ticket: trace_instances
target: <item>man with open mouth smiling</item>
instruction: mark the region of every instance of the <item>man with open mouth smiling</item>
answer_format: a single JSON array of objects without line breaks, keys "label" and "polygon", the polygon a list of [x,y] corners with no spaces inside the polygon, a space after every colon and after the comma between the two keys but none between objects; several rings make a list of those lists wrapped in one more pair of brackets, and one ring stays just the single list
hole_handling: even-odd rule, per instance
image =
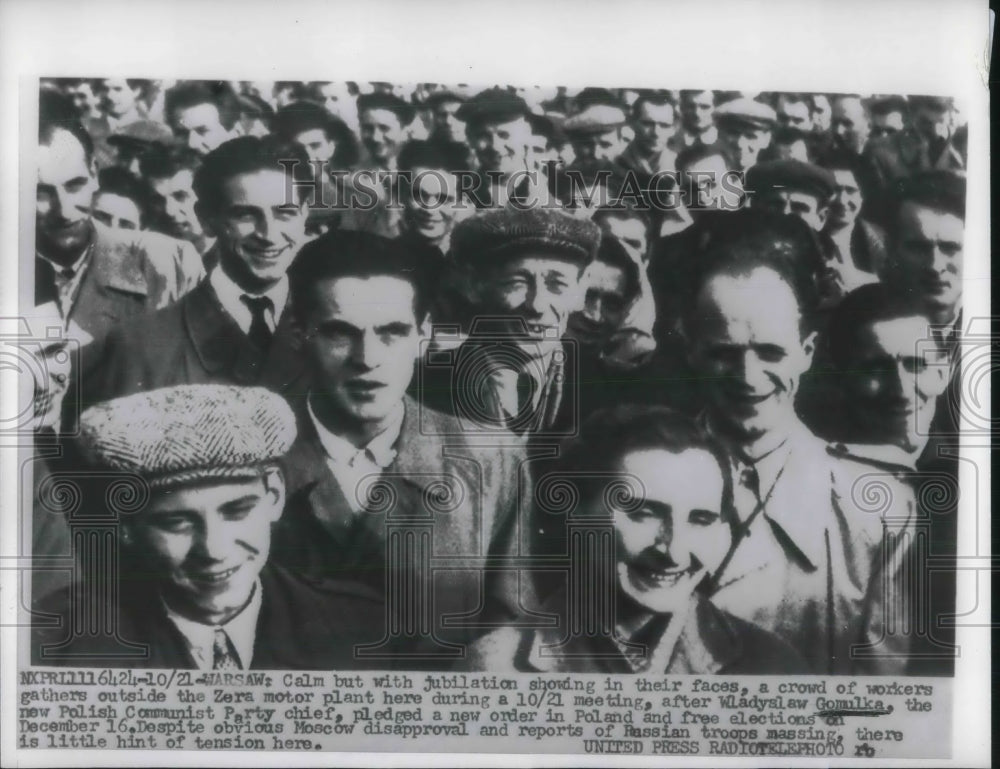
[{"label": "man with open mouth smiling", "polygon": [[217,240],[203,260],[213,266],[207,278],[167,312],[152,313],[146,322],[124,325],[112,331],[96,365],[83,369],[84,406],[133,392],[180,384],[207,383],[259,385],[286,395],[300,392],[304,370],[303,358],[291,342],[290,314],[287,309],[289,291],[286,271],[305,240],[306,200],[312,180],[312,169],[301,146],[274,139],[245,136],[230,140],[208,154],[195,174],[193,189],[197,198],[195,209],[205,233]]},{"label": "man with open mouth smiling", "polygon": [[[911,638],[901,632],[900,607],[900,565],[906,552],[904,531],[913,524],[914,495],[905,484],[860,459],[835,454],[800,421],[794,402],[801,378],[810,367],[816,336],[818,248],[806,225],[795,216],[776,216],[751,210],[725,213],[707,235],[681,322],[692,362],[707,391],[707,406],[701,419],[705,429],[725,446],[733,485],[737,522],[732,550],[717,578],[718,590],[712,598],[720,607],[773,632],[795,647],[816,674],[891,673],[903,670]],[[883,504],[869,504],[874,478],[886,495]]]},{"label": "man with open mouth smiling", "polygon": [[[725,557],[731,539],[728,521],[732,492],[723,458],[690,418],[664,408],[627,405],[597,412],[584,422],[579,435],[565,445],[556,469],[540,481],[540,492],[548,480],[573,487],[580,501],[567,515],[570,527],[592,533],[613,529],[614,552],[578,553],[570,540],[570,584],[551,596],[545,606],[562,619],[557,627],[537,630],[499,629],[472,644],[469,662],[471,669],[564,672],[711,674],[789,674],[806,672],[805,664],[795,651],[778,637],[713,606],[704,589]],[[591,622],[599,616],[615,618],[613,627],[603,621]]]},{"label": "man with open mouth smiling", "polygon": [[120,521],[119,538],[122,567],[115,594],[119,601],[98,632],[80,633],[80,617],[98,609],[85,603],[96,577],[84,569],[73,589],[49,595],[40,605],[64,619],[59,626],[38,630],[33,652],[39,663],[218,670],[261,669],[338,669],[363,664],[353,655],[356,644],[378,640],[376,628],[383,611],[381,595],[344,581],[320,591],[269,561],[272,525],[282,516],[286,485],[277,461],[288,451],[295,437],[294,416],[281,397],[264,389],[213,385],[183,385],[123,397],[90,408],[81,416],[79,445],[84,467],[94,473],[83,488],[92,508],[104,490],[111,499],[115,483],[133,488],[138,509]]}]

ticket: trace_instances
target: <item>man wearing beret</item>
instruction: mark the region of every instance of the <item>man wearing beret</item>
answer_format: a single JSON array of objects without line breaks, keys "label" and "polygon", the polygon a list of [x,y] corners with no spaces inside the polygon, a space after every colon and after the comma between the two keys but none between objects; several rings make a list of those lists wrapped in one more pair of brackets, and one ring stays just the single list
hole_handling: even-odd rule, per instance
[{"label": "man wearing beret", "polygon": [[282,398],[264,389],[190,384],[128,396],[89,408],[80,419],[80,454],[94,482],[103,475],[114,482],[134,482],[146,504],[118,523],[121,572],[110,577],[117,580],[116,633],[72,634],[89,609],[84,600],[94,594],[83,584],[44,599],[38,608],[61,618],[58,626],[38,628],[32,648],[34,663],[213,670],[266,669],[336,669],[356,667],[355,645],[371,640],[383,614],[380,597],[357,585],[331,584],[321,591],[269,562],[271,528],[282,514],[286,488],[278,462],[295,438],[294,416]]},{"label": "man wearing beret", "polygon": [[[285,462],[291,501],[276,534],[275,558],[318,583],[349,575],[383,592],[404,580],[430,603],[392,603],[388,612],[427,610],[428,637],[411,636],[402,644],[411,652],[425,650],[434,664],[435,640],[461,642],[475,632],[454,618],[475,616],[479,623],[511,621],[519,615],[518,573],[501,565],[516,543],[522,447],[515,437],[502,431],[488,438],[476,432],[469,438],[458,420],[428,408],[407,395],[428,332],[428,315],[435,279],[433,268],[399,243],[367,233],[344,231],[326,234],[303,248],[290,275],[298,343],[309,367],[311,386],[305,398],[295,403],[300,433]],[[451,559],[449,568],[433,574],[416,553],[405,562],[398,560],[396,533],[409,522],[429,525],[434,556]],[[490,571],[479,568],[486,556],[493,561]]]},{"label": "man wearing beret", "polygon": [[718,132],[719,142],[730,155],[735,165],[735,170],[745,171],[755,164],[761,151],[767,149],[771,142],[772,134],[777,118],[775,111],[769,106],[761,102],[743,97],[739,97],[719,105],[713,113]]},{"label": "man wearing beret", "polygon": [[[312,187],[312,170],[300,145],[286,145],[273,138],[239,137],[211,151],[195,174],[196,212],[207,232],[217,238],[214,249],[205,258],[217,263],[206,278],[179,303],[149,316],[148,321],[117,328],[93,356],[93,364],[82,367],[84,406],[121,395],[177,384],[202,383],[261,385],[288,395],[303,384],[304,364],[290,343],[287,269],[305,238],[306,198]],[[291,200],[287,197],[290,185],[297,194]],[[299,162],[281,164],[292,158]]]},{"label": "man wearing beret", "polygon": [[550,209],[489,211],[457,224],[452,236],[452,256],[457,269],[465,271],[476,317],[468,339],[458,350],[452,367],[439,366],[429,358],[424,365],[423,398],[437,408],[460,417],[472,430],[505,427],[519,434],[562,434],[573,429],[578,411],[574,346],[562,342],[570,314],[583,308],[583,273],[594,258],[600,241],[600,230],[593,222]]}]

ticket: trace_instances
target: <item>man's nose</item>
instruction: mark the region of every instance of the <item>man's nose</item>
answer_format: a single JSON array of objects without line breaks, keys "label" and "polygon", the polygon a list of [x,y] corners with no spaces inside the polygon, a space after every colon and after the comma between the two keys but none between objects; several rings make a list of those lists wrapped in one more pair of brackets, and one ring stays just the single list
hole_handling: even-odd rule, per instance
[{"label": "man's nose", "polygon": [[352,349],[352,361],[357,368],[365,371],[369,371],[375,368],[380,364],[385,353],[385,346],[373,331],[368,331],[357,339]]},{"label": "man's nose", "polygon": [[767,365],[752,351],[747,351],[741,358],[736,375],[747,387],[755,392],[762,393],[767,390],[769,380]]},{"label": "man's nose", "polygon": [[207,560],[219,563],[225,559],[230,541],[227,535],[228,527],[225,521],[217,517],[210,517],[205,522],[202,532],[196,543],[199,554]]},{"label": "man's nose", "polygon": [[582,312],[585,317],[595,323],[601,323],[603,316],[603,302],[598,298],[587,299]]}]

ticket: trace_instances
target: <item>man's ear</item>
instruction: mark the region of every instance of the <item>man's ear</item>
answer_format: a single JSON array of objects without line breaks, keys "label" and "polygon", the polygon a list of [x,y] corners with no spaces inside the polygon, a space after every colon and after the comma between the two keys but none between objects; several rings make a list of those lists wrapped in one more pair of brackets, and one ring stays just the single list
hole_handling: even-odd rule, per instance
[{"label": "man's ear", "polygon": [[271,465],[264,470],[263,482],[266,494],[267,516],[268,523],[274,523],[280,518],[285,506],[286,496],[286,485],[281,470],[277,465]]},{"label": "man's ear", "polygon": [[951,369],[947,354],[941,352],[941,359],[932,363],[929,367],[931,370],[928,375],[931,384],[928,388],[930,397],[936,398],[944,393],[948,386],[949,382]]},{"label": "man's ear", "polygon": [[289,342],[290,347],[295,351],[300,352],[304,349],[307,335],[307,325],[293,305],[289,315],[289,329],[290,333]]},{"label": "man's ear", "polygon": [[432,335],[432,320],[429,312],[424,315],[423,319],[418,321],[417,329],[419,335],[422,339],[429,340]]}]

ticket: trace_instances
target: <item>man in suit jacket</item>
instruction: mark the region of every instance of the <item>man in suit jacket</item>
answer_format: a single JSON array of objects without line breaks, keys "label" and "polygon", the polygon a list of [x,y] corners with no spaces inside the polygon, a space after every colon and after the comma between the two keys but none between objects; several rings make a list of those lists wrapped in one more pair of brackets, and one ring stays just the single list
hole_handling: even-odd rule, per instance
[{"label": "man in suit jacket", "polygon": [[[110,489],[132,480],[138,493],[131,514],[117,521],[122,568],[109,576],[81,565],[80,582],[39,602],[31,654],[35,664],[66,664],[75,666],[196,668],[203,670],[278,669],[341,669],[368,664],[355,656],[356,646],[378,640],[374,633],[383,610],[378,596],[357,585],[331,584],[321,590],[268,563],[272,526],[282,513],[286,489],[277,461],[289,448],[295,437],[294,417],[284,400],[265,389],[210,385],[185,385],[126,396],[91,408],[80,417],[80,457],[92,480],[110,477],[107,500],[115,498]],[[92,602],[110,595],[119,599],[110,606]],[[87,520],[100,513],[92,498]],[[118,585],[100,584],[109,579],[118,579]]]},{"label": "man in suit jacket", "polygon": [[[184,383],[259,384],[285,394],[302,385],[303,364],[290,342],[287,269],[305,238],[305,193],[311,168],[301,148],[267,138],[241,137],[228,141],[207,155],[196,175],[197,212],[206,231],[217,238],[218,264],[206,279],[182,301],[137,323],[117,329],[82,365],[83,405],[138,391]],[[289,180],[300,195],[293,200],[286,198]]]},{"label": "man in suit jacket", "polygon": [[565,435],[574,431],[579,411],[575,343],[564,339],[570,314],[584,308],[584,272],[596,256],[601,234],[596,224],[553,209],[510,209],[489,211],[457,224],[452,236],[452,258],[457,269],[465,270],[475,315],[467,341],[446,356],[431,352],[423,363],[419,385],[421,400],[437,409],[458,416],[470,430],[506,429],[526,435]]},{"label": "man in suit jacket", "polygon": [[449,664],[459,644],[482,628],[519,616],[518,573],[507,560],[516,553],[518,503],[525,486],[518,481],[524,450],[513,435],[466,436],[457,420],[430,410],[405,396],[427,327],[428,289],[420,260],[397,243],[365,232],[345,231],[322,236],[303,249],[291,274],[295,322],[313,386],[297,406],[301,434],[284,461],[291,495],[287,513],[276,531],[275,560],[319,583],[349,575],[387,594],[390,626],[416,624],[400,641],[409,655],[423,655],[430,665]]},{"label": "man in suit jacket", "polygon": [[70,108],[60,103],[54,95],[45,95],[40,106],[39,151],[36,216],[35,305],[54,304],[66,327],[76,330],[80,343],[101,339],[116,326],[173,303],[187,293],[204,276],[201,259],[190,244],[152,232],[112,230],[91,218],[91,201],[97,185],[93,143],[81,125],[63,112]]}]

